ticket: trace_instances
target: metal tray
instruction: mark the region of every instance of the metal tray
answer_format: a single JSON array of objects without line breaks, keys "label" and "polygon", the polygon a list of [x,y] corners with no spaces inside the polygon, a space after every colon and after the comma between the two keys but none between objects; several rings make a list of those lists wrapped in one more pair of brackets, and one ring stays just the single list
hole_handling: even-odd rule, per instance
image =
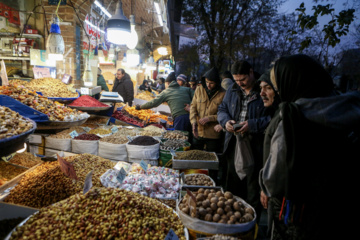
[{"label": "metal tray", "polygon": [[215,187],[216,185],[215,181],[208,175],[200,173],[193,173],[191,174],[186,174],[184,177],[186,180],[186,176],[202,175],[204,175],[210,179],[213,184],[212,186],[195,185],[188,185],[183,182],[181,178],[181,181],[182,187],[188,188],[197,187],[201,188],[202,186],[203,188],[210,187]]},{"label": "metal tray", "polygon": [[216,156],[216,160],[215,161],[199,160],[184,160],[174,159],[174,155],[172,158],[172,168],[175,169],[205,169],[218,170],[219,168],[219,160],[215,152],[210,152],[212,153]]},{"label": "metal tray", "polygon": [[61,121],[56,121],[38,122],[37,125],[37,129],[40,130],[57,129],[64,129],[76,126],[78,126],[86,122],[88,118],[87,118],[80,120],[71,122]]}]

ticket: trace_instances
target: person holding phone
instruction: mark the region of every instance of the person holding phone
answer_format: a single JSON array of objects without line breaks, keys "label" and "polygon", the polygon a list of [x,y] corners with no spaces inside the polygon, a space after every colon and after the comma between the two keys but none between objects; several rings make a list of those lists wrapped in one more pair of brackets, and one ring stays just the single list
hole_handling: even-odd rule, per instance
[{"label": "person holding phone", "polygon": [[226,92],[223,100],[218,109],[217,118],[221,126],[226,130],[225,137],[223,154],[225,159],[227,159],[227,166],[224,190],[229,191],[242,198],[252,206],[254,206],[259,220],[261,215],[262,207],[260,200],[260,187],[258,183],[259,172],[262,166],[262,159],[264,132],[270,120],[270,116],[266,116],[265,108],[260,93],[259,84],[255,84],[259,75],[247,61],[236,61],[232,66],[231,70],[235,83]]}]

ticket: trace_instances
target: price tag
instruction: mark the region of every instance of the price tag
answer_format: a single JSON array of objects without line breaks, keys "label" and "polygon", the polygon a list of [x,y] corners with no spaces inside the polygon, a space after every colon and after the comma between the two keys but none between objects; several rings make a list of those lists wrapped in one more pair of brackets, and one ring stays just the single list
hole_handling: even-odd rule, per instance
[{"label": "price tag", "polygon": [[61,171],[67,176],[72,179],[78,180],[75,170],[72,164],[68,162],[63,158],[57,154],[57,160],[59,163]]},{"label": "price tag", "polygon": [[92,129],[88,127],[87,127],[83,127],[83,128],[85,132],[88,132]]},{"label": "price tag", "polygon": [[87,193],[91,188],[93,186],[92,182],[92,178],[93,170],[91,170],[87,175],[85,179],[83,191],[83,194]]},{"label": "price tag", "polygon": [[89,88],[87,88],[81,87],[80,89],[80,93],[83,95],[89,95],[90,93]]},{"label": "price tag", "polygon": [[44,78],[48,77],[51,78],[50,69],[45,67],[46,68],[43,68],[33,67],[34,78],[36,79],[40,78]]},{"label": "price tag", "polygon": [[78,132],[77,134],[76,130],[75,130],[71,132],[70,133],[71,138],[74,138],[78,136]]},{"label": "price tag", "polygon": [[6,162],[10,161],[16,154],[16,153],[17,152],[13,153],[7,156],[3,156],[1,159]]},{"label": "price tag", "polygon": [[63,79],[62,77],[62,82],[66,84],[69,84],[72,78],[69,74],[64,74]]},{"label": "price tag", "polygon": [[170,150],[170,154],[175,157],[177,156],[175,150],[171,149]]},{"label": "price tag", "polygon": [[119,183],[122,183],[124,180],[126,176],[126,172],[123,167],[122,167],[119,172],[116,178]]},{"label": "price tag", "polygon": [[143,160],[141,160],[140,165],[143,169],[145,172],[146,172],[148,168],[148,164]]},{"label": "price tag", "polygon": [[116,133],[118,130],[119,129],[115,126],[111,128],[112,133]]},{"label": "price tag", "polygon": [[185,184],[185,175],[183,171],[180,175],[181,178],[184,184]]},{"label": "price tag", "polygon": [[173,230],[174,229],[170,229],[166,237],[165,236],[165,240],[179,240],[178,236],[177,236]]}]

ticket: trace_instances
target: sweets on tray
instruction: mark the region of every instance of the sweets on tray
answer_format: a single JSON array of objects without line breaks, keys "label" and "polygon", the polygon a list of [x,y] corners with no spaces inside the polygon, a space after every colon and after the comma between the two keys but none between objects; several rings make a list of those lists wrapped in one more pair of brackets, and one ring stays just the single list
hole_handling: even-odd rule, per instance
[{"label": "sweets on tray", "polygon": [[13,111],[9,108],[8,107],[0,106],[0,139],[2,139],[14,136],[28,131],[34,127],[32,122],[22,116],[17,112]]}]

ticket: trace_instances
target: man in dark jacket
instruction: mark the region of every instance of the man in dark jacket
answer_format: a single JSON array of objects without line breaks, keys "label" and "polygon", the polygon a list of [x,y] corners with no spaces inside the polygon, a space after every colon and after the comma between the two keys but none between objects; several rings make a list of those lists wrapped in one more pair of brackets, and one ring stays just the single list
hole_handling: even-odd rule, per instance
[{"label": "man in dark jacket", "polygon": [[118,92],[121,97],[123,98],[124,102],[124,103],[128,103],[129,106],[132,106],[132,104],[134,97],[134,93],[133,82],[132,82],[130,77],[129,74],[126,73],[124,69],[120,68],[117,71],[115,80],[112,92]]},{"label": "man in dark jacket", "polygon": [[[258,182],[259,172],[262,166],[262,157],[264,132],[271,118],[265,116],[265,108],[262,100],[259,94],[259,85],[256,84],[257,74],[249,63],[245,61],[236,61],[233,65],[231,70],[236,84],[234,84],[228,89],[222,102],[219,106],[217,118],[222,127],[226,130],[223,154],[227,160],[227,171],[224,189],[230,191],[234,194],[246,200],[249,204],[255,208],[259,220],[262,209],[259,199],[260,195],[260,190]],[[237,130],[233,128],[235,124],[241,125]]]}]

